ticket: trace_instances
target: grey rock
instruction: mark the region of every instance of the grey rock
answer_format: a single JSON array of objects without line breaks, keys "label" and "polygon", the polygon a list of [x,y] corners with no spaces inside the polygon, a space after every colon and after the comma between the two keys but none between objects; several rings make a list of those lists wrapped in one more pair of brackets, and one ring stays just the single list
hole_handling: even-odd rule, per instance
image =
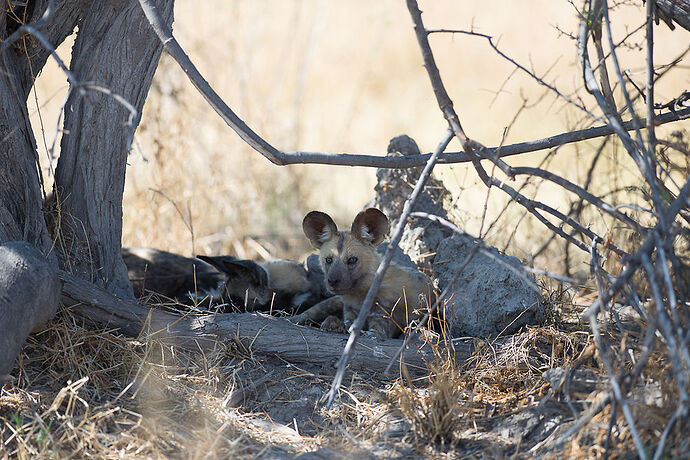
[{"label": "grey rock", "polygon": [[[512,333],[525,325],[538,323],[543,318],[543,310],[538,291],[532,277],[525,272],[517,258],[500,254],[495,248],[491,249],[496,257],[490,257],[479,250],[453,283],[453,279],[469,253],[477,243],[435,222],[420,218],[411,218],[400,242],[400,247],[418,266],[431,272],[435,284],[440,292],[450,285],[452,289],[443,304],[446,318],[450,320],[451,334],[455,337],[469,336],[486,337]],[[407,169],[380,169],[377,173],[376,197],[372,204],[382,210],[388,217],[393,229],[397,224],[405,203],[423,170],[419,167]],[[445,198],[450,195],[443,182],[431,176],[414,207],[413,212],[424,212],[448,219],[448,214],[444,205]],[[419,149],[413,139],[403,135],[391,140],[388,149],[388,156],[412,155],[419,154]]]},{"label": "grey rock", "polygon": [[451,334],[455,337],[495,337],[499,334],[509,334],[528,324],[535,324],[543,320],[543,309],[535,282],[522,268],[520,261],[514,257],[501,254],[494,248],[490,249],[501,262],[480,251],[476,252],[471,260],[453,280],[473,248],[477,243],[462,235],[454,235],[441,241],[436,248],[436,254],[432,266],[435,281],[440,293],[450,285],[450,291],[443,303],[446,318],[451,318]]},{"label": "grey rock", "polygon": [[[388,216],[392,229],[396,228],[405,203],[424,168],[418,167],[407,169],[378,169],[377,174],[377,184],[375,188],[376,195],[372,205],[380,209]],[[417,264],[428,262],[435,248],[442,239],[452,235],[452,231],[439,224],[425,219],[411,218],[400,242],[400,248]],[[450,194],[441,181],[432,176],[429,179],[423,192],[419,197],[412,210],[414,212],[424,212],[442,217],[447,219],[447,213],[444,207],[444,198]],[[387,156],[402,156],[420,154],[416,142],[408,136],[402,135],[394,138],[390,141]]]}]

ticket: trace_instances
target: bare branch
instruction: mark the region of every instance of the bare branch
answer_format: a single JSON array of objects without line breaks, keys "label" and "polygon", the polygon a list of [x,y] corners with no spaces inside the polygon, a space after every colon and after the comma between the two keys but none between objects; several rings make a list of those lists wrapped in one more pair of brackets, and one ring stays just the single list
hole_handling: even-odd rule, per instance
[{"label": "bare branch", "polygon": [[651,159],[655,159],[656,145],[655,125],[654,120],[655,116],[654,109],[654,86],[655,76],[653,58],[654,39],[653,34],[655,3],[651,0],[646,3],[646,86],[645,90],[646,114],[646,125],[648,140],[648,150]]}]

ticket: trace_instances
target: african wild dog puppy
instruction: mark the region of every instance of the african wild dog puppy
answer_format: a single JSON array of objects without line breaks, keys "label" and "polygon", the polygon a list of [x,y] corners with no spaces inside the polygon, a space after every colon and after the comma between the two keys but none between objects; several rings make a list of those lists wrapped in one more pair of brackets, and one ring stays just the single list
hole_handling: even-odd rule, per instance
[{"label": "african wild dog puppy", "polygon": [[[323,212],[313,211],[307,214],[303,222],[303,230],[315,248],[319,249],[320,262],[324,272],[328,289],[343,301],[343,320],[348,328],[357,316],[382,257],[376,252],[376,246],[383,240],[389,229],[388,218],[377,208],[368,208],[356,216],[349,231],[339,231],[332,218]],[[425,275],[418,271],[400,266],[393,262],[387,270],[368,319],[368,325],[380,338],[397,337],[411,321],[419,318],[425,308],[432,292],[431,284]]]}]

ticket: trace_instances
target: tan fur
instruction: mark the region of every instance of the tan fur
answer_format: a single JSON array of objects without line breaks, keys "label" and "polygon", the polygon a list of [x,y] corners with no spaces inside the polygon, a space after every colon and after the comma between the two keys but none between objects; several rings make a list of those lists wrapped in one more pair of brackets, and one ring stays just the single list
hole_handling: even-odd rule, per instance
[{"label": "tan fur", "polygon": [[272,291],[285,291],[297,293],[309,291],[310,285],[306,272],[302,265],[295,261],[283,259],[276,259],[259,263],[268,273],[269,284],[268,288]]},{"label": "tan fur", "polygon": [[[350,231],[339,232],[331,217],[315,210],[306,216],[303,223],[304,232],[319,252],[320,262],[326,277],[326,282],[329,290],[343,300],[343,319],[347,328],[358,315],[382,257],[376,251],[376,246],[381,242],[388,231],[388,220],[382,212],[374,208],[370,208],[357,215]],[[380,337],[397,337],[411,321],[419,318],[427,306],[427,299],[431,296],[432,289],[427,277],[420,272],[391,263],[385,275],[368,320],[368,325]]]}]

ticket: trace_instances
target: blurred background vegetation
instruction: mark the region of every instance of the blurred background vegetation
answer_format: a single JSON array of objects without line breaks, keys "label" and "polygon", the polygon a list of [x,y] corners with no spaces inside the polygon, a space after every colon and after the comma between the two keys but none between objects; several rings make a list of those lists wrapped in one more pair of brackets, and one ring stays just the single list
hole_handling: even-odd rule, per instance
[{"label": "blurred background vegetation", "polygon": [[[248,1],[176,0],[174,33],[193,61],[224,100],[258,133],[281,150],[385,154],[389,139],[404,132],[415,139],[423,152],[433,151],[447,127],[432,93],[404,1],[394,0],[333,2],[324,0],[282,1]],[[376,169],[311,165],[275,166],[247,146],[208,106],[173,60],[163,54],[130,155],[124,202],[123,246],[149,246],[184,254],[230,254],[245,258],[301,257],[310,250],[301,232],[301,218],[311,209],[327,210],[342,227],[372,198]],[[511,144],[596,124],[496,54],[482,38],[462,35],[432,34],[431,42],[441,73],[468,136],[488,146]],[[594,108],[594,100],[584,92],[574,39],[579,20],[575,7],[567,0],[535,0],[528,3],[503,0],[464,2],[437,0],[421,2],[426,27],[472,30],[493,36],[501,50],[562,91]],[[502,213],[507,198],[495,189],[488,196],[487,223],[500,219],[484,237],[489,243],[525,260],[547,240],[551,233],[516,205]],[[58,115],[67,91],[66,77],[51,61],[37,80],[32,118],[44,173],[50,183],[50,149],[57,135],[55,157],[59,155]],[[614,203],[644,203],[645,195],[637,169],[615,141],[606,144],[591,189]],[[452,216],[461,227],[478,236],[487,191],[468,165],[440,166],[436,172],[452,192]],[[581,184],[602,139],[510,158],[512,165],[539,165]],[[681,29],[672,32],[663,24],[656,28],[655,64],[668,64],[687,48],[687,33]],[[634,33],[619,51],[621,65],[641,88],[644,82],[644,51],[637,46],[645,38],[643,29]],[[620,2],[612,19],[618,41],[644,23],[642,2]],[[687,62],[682,62],[656,84],[656,101],[666,102],[690,87]],[[531,180],[522,191],[567,212],[573,198],[558,188]],[[607,227],[612,221],[591,210],[581,221],[623,246],[634,237],[621,230]],[[534,265],[554,270],[563,270],[563,243],[556,243],[538,257]],[[658,137],[689,126],[688,121],[660,127]],[[587,269],[576,257],[567,262],[574,271]],[[64,57],[69,56],[71,44],[68,40],[58,51]],[[679,160],[683,164],[675,174],[687,174],[687,157]]]}]

